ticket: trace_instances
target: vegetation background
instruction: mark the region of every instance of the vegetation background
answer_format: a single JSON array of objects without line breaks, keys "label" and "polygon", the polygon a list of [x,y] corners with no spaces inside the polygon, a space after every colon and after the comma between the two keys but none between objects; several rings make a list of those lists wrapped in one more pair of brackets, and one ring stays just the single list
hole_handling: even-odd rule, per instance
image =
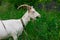
[{"label": "vegetation background", "polygon": [[[60,40],[60,0],[0,0],[0,18],[1,20],[14,19],[19,19],[23,16],[26,11],[26,9],[22,8],[19,10],[17,10],[17,8],[19,5],[26,4],[33,6],[34,6],[34,7],[36,10],[37,11],[41,14],[41,18],[37,19],[36,21],[32,22],[32,20],[29,22],[25,29],[26,33],[24,31],[23,34],[17,39],[22,40]],[[7,38],[6,40],[8,40]]]}]

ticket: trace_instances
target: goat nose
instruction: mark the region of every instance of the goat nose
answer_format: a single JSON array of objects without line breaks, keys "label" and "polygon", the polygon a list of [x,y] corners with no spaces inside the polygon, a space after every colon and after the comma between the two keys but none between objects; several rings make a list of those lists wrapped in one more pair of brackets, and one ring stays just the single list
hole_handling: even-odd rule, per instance
[{"label": "goat nose", "polygon": [[40,18],[41,18],[41,15],[37,16]]}]

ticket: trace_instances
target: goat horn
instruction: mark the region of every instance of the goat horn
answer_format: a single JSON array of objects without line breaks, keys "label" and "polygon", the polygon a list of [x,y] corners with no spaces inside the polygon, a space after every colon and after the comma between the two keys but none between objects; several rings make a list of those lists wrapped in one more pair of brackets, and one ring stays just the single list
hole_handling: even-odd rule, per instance
[{"label": "goat horn", "polygon": [[26,4],[22,4],[24,5],[20,5],[17,9],[18,9],[25,6],[28,8],[30,8],[30,6]]}]

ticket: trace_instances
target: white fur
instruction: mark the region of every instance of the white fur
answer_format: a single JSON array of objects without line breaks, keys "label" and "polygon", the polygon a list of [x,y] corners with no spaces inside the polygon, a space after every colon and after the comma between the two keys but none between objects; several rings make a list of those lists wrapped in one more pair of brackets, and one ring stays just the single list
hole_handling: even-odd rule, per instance
[{"label": "white fur", "polygon": [[[0,22],[0,39],[2,39],[12,36],[14,40],[19,40],[17,38],[20,34],[21,36],[21,34],[23,30],[23,26],[21,20],[22,19],[11,19],[9,20],[2,20],[2,21],[4,24],[6,28],[6,31],[2,23],[1,24],[1,19]],[[37,12],[35,10],[32,6],[29,12],[27,9],[27,12],[23,15],[22,20],[23,20],[25,27],[30,20],[30,18],[34,19],[35,20],[38,15],[40,18],[40,14]]]}]

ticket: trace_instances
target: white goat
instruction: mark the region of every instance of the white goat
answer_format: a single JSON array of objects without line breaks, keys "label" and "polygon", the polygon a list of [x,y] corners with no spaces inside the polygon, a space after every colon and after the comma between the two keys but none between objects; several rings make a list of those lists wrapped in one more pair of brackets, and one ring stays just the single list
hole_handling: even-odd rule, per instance
[{"label": "white goat", "polygon": [[6,38],[11,37],[9,36],[13,37],[14,40],[18,40],[18,38],[17,37],[22,34],[23,29],[23,25],[26,26],[28,22],[29,22],[31,18],[34,20],[37,18],[35,17],[41,17],[39,13],[36,11],[35,10],[33,7],[26,4],[24,4],[20,6],[16,9],[18,9],[23,6],[27,7],[28,10],[27,11],[23,16],[21,19],[15,19],[7,20],[3,20],[1,21],[0,19],[0,40]]}]

